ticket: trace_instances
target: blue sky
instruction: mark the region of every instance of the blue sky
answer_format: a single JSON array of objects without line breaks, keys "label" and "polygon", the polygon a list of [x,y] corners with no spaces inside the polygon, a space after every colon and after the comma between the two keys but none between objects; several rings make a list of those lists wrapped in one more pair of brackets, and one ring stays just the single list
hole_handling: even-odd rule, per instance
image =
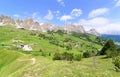
[{"label": "blue sky", "polygon": [[86,30],[88,30],[92,28],[94,28],[99,32],[101,33],[120,34],[120,0],[4,0],[0,2],[0,14],[11,16],[11,17],[16,18],[24,19],[29,18],[33,18],[35,22],[36,21],[40,23],[49,22],[50,22],[54,25],[65,25],[65,23],[68,23],[79,24],[84,26]]}]

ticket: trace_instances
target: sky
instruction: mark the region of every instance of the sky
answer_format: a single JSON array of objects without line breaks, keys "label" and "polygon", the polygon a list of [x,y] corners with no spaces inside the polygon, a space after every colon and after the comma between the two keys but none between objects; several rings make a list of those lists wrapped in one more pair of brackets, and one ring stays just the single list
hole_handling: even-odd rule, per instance
[{"label": "sky", "polygon": [[33,18],[33,20],[38,22],[41,24],[45,22],[49,22],[53,24],[54,25],[58,26],[62,26],[68,23],[72,23],[76,25],[81,25],[86,29],[84,30],[88,30],[92,28],[96,29],[99,33],[108,34],[120,34],[120,0],[4,0],[0,2],[0,14],[1,14],[5,15],[10,16],[16,19],[17,18],[24,19],[29,18]]}]

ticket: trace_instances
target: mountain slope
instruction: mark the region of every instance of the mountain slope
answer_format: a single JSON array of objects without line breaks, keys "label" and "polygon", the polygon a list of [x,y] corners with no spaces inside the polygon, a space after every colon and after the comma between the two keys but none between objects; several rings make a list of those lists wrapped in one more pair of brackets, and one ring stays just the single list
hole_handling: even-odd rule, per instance
[{"label": "mountain slope", "polygon": [[[39,51],[40,47],[43,48],[47,47],[52,49],[56,48],[61,50],[59,51],[66,51],[66,49],[59,46],[57,46],[51,43],[52,40],[48,38],[53,38],[55,40],[59,42],[59,44],[63,44],[65,39],[69,38],[74,42],[73,45],[73,50],[77,50],[74,47],[74,43],[77,43],[75,44],[80,43],[82,46],[83,44],[83,47],[79,46],[82,48],[78,48],[81,50],[84,49],[82,50],[86,49],[87,46],[93,43],[92,40],[91,41],[89,40],[88,39],[86,35],[83,35],[81,33],[80,37],[82,35],[82,36],[81,39],[79,37],[75,37],[72,35],[65,34],[61,35],[59,33],[55,32],[51,34],[49,33],[40,33],[37,31],[33,31],[21,29],[17,29],[13,26],[6,25],[8,26],[0,27],[0,33],[1,37],[0,44],[4,46],[4,47],[7,46],[14,46],[22,42],[14,43],[13,40],[19,40],[24,41],[21,43],[26,44],[28,44],[32,46],[33,46],[33,50],[38,51]],[[98,47],[99,49],[100,46],[96,44],[95,43],[96,47]],[[48,49],[44,49],[43,50],[47,51],[50,49],[46,50]],[[96,37],[95,35],[93,41],[94,41]],[[92,36],[94,35],[89,35]],[[90,37],[91,40],[92,38]]]},{"label": "mountain slope", "polygon": [[[120,74],[115,72],[112,70],[111,70],[113,67],[111,60],[112,59],[100,59],[104,57],[105,56],[98,56],[96,62],[100,64],[96,65],[98,66],[98,70],[94,69],[92,60],[94,59],[92,58],[84,58],[80,61],[65,61],[67,60],[56,61],[52,60],[54,55],[54,53],[61,53],[66,52],[71,53],[75,55],[77,54],[81,54],[86,51],[90,51],[88,52],[94,51],[98,52],[97,50],[101,48],[102,48],[101,44],[95,42],[98,37],[88,34],[75,33],[71,34],[67,34],[61,31],[61,30],[54,32],[50,31],[43,33],[36,31],[26,30],[22,28],[20,29],[16,29],[16,27],[12,25],[6,25],[1,27],[0,28],[0,77],[65,77],[63,76],[70,77],[75,77],[73,76],[80,77],[78,76],[89,77],[99,76],[110,77],[110,76],[119,77],[120,75]],[[29,45],[32,47],[33,51],[24,51],[21,49],[20,49],[16,47],[20,44]],[[73,49],[68,50],[65,48],[70,44],[72,48]],[[101,40],[100,37],[99,40]],[[77,35],[72,35],[75,34]],[[104,71],[106,70],[107,72]]]}]

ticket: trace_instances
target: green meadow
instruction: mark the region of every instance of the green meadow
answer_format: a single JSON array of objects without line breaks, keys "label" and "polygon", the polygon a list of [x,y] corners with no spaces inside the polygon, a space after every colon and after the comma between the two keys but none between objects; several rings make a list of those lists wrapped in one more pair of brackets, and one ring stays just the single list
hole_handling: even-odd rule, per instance
[{"label": "green meadow", "polygon": [[[103,46],[104,42],[103,44],[104,39],[100,38],[99,38],[96,36],[88,34],[75,34],[77,35],[62,33],[61,35],[61,32],[51,32],[41,33],[37,31],[31,31],[23,29],[16,29],[15,26],[9,25],[7,25],[3,27],[0,27],[0,77],[120,77],[120,73],[115,71],[113,63],[111,58],[105,58],[105,56],[101,56],[97,55],[98,56],[92,56],[92,54],[87,54],[88,56],[88,58],[84,58],[86,57],[84,53],[85,52],[90,52],[94,51],[95,53],[99,53],[99,51]],[[55,52],[61,54],[65,52],[73,54],[72,58],[76,56],[74,55],[80,54],[80,61],[75,60],[70,58],[71,59],[65,59],[64,61],[62,56],[62,60],[53,60],[54,55],[55,57]],[[18,47],[16,46],[20,44],[24,44],[25,45],[27,44],[31,46],[33,50],[34,51],[24,51],[20,48],[16,48]],[[22,40],[18,42],[13,42],[13,40]],[[95,61],[94,59],[95,57]]]}]

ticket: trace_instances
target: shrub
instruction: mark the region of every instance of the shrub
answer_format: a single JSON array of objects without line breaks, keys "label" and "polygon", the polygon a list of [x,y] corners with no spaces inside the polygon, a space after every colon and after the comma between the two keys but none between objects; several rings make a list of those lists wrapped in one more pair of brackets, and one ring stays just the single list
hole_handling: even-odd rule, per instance
[{"label": "shrub", "polygon": [[25,30],[25,28],[20,28],[21,30]]},{"label": "shrub", "polygon": [[59,41],[56,39],[52,39],[49,41],[52,45],[53,44],[58,46],[59,45]]},{"label": "shrub", "polygon": [[70,44],[69,43],[66,47],[67,50],[72,50],[72,45]]},{"label": "shrub", "polygon": [[31,32],[30,34],[31,36],[35,36],[37,34],[35,32]]},{"label": "shrub", "polygon": [[52,34],[53,36],[54,31],[48,30],[47,32],[48,34]]},{"label": "shrub", "polygon": [[63,60],[72,61],[74,56],[73,57],[73,53],[69,53],[65,52],[63,54],[62,52],[61,59]]},{"label": "shrub", "polygon": [[74,53],[69,53],[65,52],[63,53],[59,54],[61,53],[55,53],[53,59],[54,60],[63,60],[72,61],[74,57],[73,54]]},{"label": "shrub", "polygon": [[39,49],[39,52],[43,52],[43,50],[41,49]]},{"label": "shrub", "polygon": [[6,45],[2,43],[1,46],[5,46]]},{"label": "shrub", "polygon": [[55,53],[53,59],[54,60],[61,60],[61,54],[59,53]]},{"label": "shrub", "polygon": [[92,53],[88,51],[87,51],[83,53],[83,57],[86,58],[91,57]]},{"label": "shrub", "polygon": [[64,44],[63,43],[59,43],[59,46],[63,48],[64,48]]},{"label": "shrub", "polygon": [[40,56],[41,54],[41,53],[37,51],[33,51],[35,52],[32,52],[32,55],[36,56]]},{"label": "shrub", "polygon": [[117,50],[117,56],[120,55],[120,48],[118,49]]},{"label": "shrub", "polygon": [[47,56],[46,52],[42,52],[41,55],[42,56]]},{"label": "shrub", "polygon": [[45,35],[40,33],[39,36],[40,37],[44,39],[47,37]]},{"label": "shrub", "polygon": [[64,42],[69,42],[74,41],[70,38],[66,38],[65,37]]},{"label": "shrub", "polygon": [[118,72],[120,72],[120,56],[115,57],[113,59],[113,63],[115,67],[115,70]]},{"label": "shrub", "polygon": [[65,53],[55,53],[53,59],[54,60],[65,60],[70,61],[74,60],[79,61],[82,59],[82,54],[78,54],[74,55],[73,53],[63,52]]},{"label": "shrub", "polygon": [[[111,54],[109,53],[114,53],[115,52],[116,54],[115,50],[116,52],[116,47],[113,41],[112,40],[108,40],[102,49],[100,53],[102,55],[106,55],[107,53]],[[112,52],[107,52],[107,51],[111,51]]]},{"label": "shrub", "polygon": [[106,52],[106,57],[111,58],[117,56],[118,52],[117,54],[117,51],[114,51],[108,50]]},{"label": "shrub", "polygon": [[64,32],[63,30],[58,30],[55,32],[59,34],[59,35],[63,36]]},{"label": "shrub", "polygon": [[79,61],[82,59],[82,54],[77,54],[74,56],[74,60]]},{"label": "shrub", "polygon": [[49,53],[48,56],[51,56],[51,53]]}]

